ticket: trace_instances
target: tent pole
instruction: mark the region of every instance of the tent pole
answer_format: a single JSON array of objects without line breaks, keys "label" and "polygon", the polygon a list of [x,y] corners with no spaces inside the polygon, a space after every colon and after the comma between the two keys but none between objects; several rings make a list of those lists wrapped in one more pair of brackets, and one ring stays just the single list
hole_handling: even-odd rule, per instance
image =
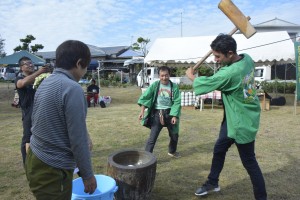
[{"label": "tent pole", "polygon": [[[212,112],[214,108],[214,101],[215,91],[213,91],[212,96]],[[218,64],[216,63],[214,63],[214,75],[216,73],[216,69]]]},{"label": "tent pole", "polygon": [[298,88],[297,90],[298,85],[297,87],[298,84],[296,84],[295,96],[294,103],[294,115],[298,114],[297,113],[297,94]]},{"label": "tent pole", "polygon": [[275,93],[276,95],[275,96],[277,97],[277,63],[275,59],[274,63],[275,67],[275,84],[276,82],[275,87]]},{"label": "tent pole", "polygon": [[287,65],[285,62],[285,76],[284,89],[284,96],[286,96],[286,79],[287,69]]},{"label": "tent pole", "polygon": [[123,71],[121,69],[121,85],[123,82]]},{"label": "tent pole", "polygon": [[97,71],[98,79],[98,86],[100,89],[100,64],[101,66],[99,59],[98,62],[98,67]]}]

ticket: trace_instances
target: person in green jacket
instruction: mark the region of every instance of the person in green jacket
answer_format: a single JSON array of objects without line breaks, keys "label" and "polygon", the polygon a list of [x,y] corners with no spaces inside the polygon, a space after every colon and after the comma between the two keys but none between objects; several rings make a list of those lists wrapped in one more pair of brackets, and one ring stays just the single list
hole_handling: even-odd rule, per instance
[{"label": "person in green jacket", "polygon": [[159,134],[163,127],[167,127],[169,134],[170,139],[169,146],[168,155],[176,158],[181,157],[177,151],[178,138],[179,130],[179,118],[181,111],[181,97],[178,85],[171,82],[170,79],[170,68],[163,66],[159,68],[159,76],[160,80],[155,82],[151,84],[147,90],[139,97],[138,103],[141,107],[141,111],[139,115],[139,120],[141,120],[142,124],[151,129],[150,135],[144,150],[152,153],[157,139]]},{"label": "person in green jacket", "polygon": [[216,90],[222,91],[222,98],[224,106],[224,117],[221,126],[219,136],[215,144],[214,149],[212,163],[208,180],[200,188],[196,190],[195,195],[200,196],[205,195],[209,192],[213,191],[217,192],[220,191],[219,183],[219,177],[224,165],[226,153],[232,144],[236,145],[243,165],[249,174],[253,187],[255,199],[260,200],[267,200],[267,195],[263,175],[256,159],[255,154],[255,138],[259,127],[260,117],[260,107],[259,100],[256,94],[256,90],[254,78],[254,74],[255,68],[254,63],[250,56],[246,54],[237,55],[236,51],[237,43],[230,35],[220,35],[212,42],[211,47],[216,62],[223,66],[217,73],[210,77],[204,76],[195,78],[193,68],[187,69],[186,74],[193,82],[193,87],[196,95],[204,94]]}]

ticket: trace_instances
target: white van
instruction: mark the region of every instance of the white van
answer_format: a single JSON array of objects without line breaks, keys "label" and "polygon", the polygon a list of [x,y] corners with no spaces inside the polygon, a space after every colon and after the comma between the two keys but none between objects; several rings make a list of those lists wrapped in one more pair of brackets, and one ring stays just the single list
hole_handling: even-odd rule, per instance
[{"label": "white van", "polygon": [[269,65],[262,65],[264,66],[259,66],[255,68],[255,81],[260,81],[258,82],[267,81],[271,80],[271,66]]},{"label": "white van", "polygon": [[153,79],[157,79],[159,78],[158,73],[158,69],[155,67],[147,67],[149,68],[145,68],[144,72],[144,76],[143,74],[143,70],[140,71],[137,76],[137,84],[139,87],[143,87],[147,85],[149,85],[155,80]]},{"label": "white van", "polygon": [[16,77],[15,69],[10,67],[1,67],[0,70],[0,80],[10,81],[14,81]]}]

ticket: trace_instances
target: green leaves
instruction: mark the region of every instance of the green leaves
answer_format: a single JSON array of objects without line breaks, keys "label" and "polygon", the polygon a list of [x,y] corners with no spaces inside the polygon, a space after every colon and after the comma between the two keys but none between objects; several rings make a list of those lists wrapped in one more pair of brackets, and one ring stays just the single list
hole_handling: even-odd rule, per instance
[{"label": "green leaves", "polygon": [[27,35],[26,38],[22,39],[20,39],[20,42],[24,43],[21,45],[23,46],[20,45],[13,49],[14,51],[15,52],[23,50],[25,50],[29,52],[34,52],[32,53],[39,51],[37,50],[42,49],[45,47],[41,44],[39,44],[31,45],[29,49],[29,45],[33,40],[37,39],[35,37],[31,35]]},{"label": "green leaves", "polygon": [[136,40],[138,41],[132,44],[132,49],[135,50],[141,50],[144,56],[145,57],[148,52],[147,49],[147,45],[150,41],[150,39],[146,39],[142,37],[140,37]]}]

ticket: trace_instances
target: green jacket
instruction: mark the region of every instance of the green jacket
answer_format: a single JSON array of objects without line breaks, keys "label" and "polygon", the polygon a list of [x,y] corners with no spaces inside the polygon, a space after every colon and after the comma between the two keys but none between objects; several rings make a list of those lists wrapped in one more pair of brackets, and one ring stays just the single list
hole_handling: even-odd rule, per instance
[{"label": "green jacket", "polygon": [[243,144],[254,141],[259,127],[260,117],[260,104],[256,92],[254,77],[255,67],[253,61],[250,56],[246,54],[242,54],[243,58],[239,61],[227,66],[222,67],[217,73],[210,77],[202,76],[195,79],[193,83],[193,87],[196,95],[199,95],[211,92],[211,91],[218,90],[222,92],[222,98],[224,105],[228,131],[228,137],[235,139],[236,143]]},{"label": "green jacket", "polygon": [[[157,82],[152,83],[148,88],[140,97],[138,101],[138,105],[144,105],[147,109],[145,111],[144,117],[141,122],[142,126],[145,122],[145,119],[150,115],[152,110],[154,107],[158,89],[159,89],[160,81],[155,81]],[[181,96],[178,85],[173,83],[170,81],[172,85],[172,104],[173,102],[169,115],[177,117],[177,122],[175,126],[175,132],[179,133],[179,120],[181,112]]]}]

